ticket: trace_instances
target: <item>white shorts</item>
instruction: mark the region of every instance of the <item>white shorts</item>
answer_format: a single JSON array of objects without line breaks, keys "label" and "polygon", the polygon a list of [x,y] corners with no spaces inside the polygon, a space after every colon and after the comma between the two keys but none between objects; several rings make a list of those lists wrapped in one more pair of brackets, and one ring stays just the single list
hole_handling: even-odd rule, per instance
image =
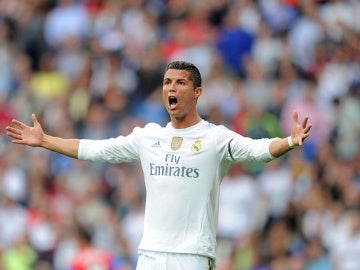
[{"label": "white shorts", "polygon": [[163,252],[141,251],[139,254],[136,270],[214,270],[215,266],[214,259],[207,257],[199,255],[192,254],[172,253]]}]

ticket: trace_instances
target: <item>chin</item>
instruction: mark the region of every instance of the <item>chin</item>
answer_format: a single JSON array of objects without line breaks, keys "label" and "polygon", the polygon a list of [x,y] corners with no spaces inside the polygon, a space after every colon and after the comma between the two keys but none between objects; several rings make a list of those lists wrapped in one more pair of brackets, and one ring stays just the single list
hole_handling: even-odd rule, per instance
[{"label": "chin", "polygon": [[169,109],[167,110],[170,115],[173,116],[177,116],[179,114],[177,110],[171,109]]},{"label": "chin", "polygon": [[183,120],[185,117],[185,115],[181,115],[175,114],[177,115],[172,115],[171,117],[179,121],[179,120]]}]

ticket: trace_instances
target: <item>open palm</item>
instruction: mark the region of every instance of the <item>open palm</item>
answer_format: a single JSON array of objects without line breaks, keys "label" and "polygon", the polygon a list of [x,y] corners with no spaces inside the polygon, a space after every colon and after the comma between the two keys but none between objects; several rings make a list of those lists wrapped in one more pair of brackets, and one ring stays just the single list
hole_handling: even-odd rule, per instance
[{"label": "open palm", "polygon": [[307,115],[300,124],[298,121],[298,113],[295,111],[293,114],[293,124],[291,134],[293,140],[295,144],[300,145],[302,145],[304,140],[311,134],[309,133],[312,126],[311,124],[309,125],[308,126],[308,121],[309,117]]},{"label": "open palm", "polygon": [[32,146],[40,146],[44,135],[44,133],[41,126],[36,117],[35,114],[32,114],[32,119],[34,126],[32,127],[27,125],[20,121],[16,120],[17,119],[12,120],[12,125],[6,127],[7,132],[6,134],[14,139],[12,142],[16,144],[22,144]]}]

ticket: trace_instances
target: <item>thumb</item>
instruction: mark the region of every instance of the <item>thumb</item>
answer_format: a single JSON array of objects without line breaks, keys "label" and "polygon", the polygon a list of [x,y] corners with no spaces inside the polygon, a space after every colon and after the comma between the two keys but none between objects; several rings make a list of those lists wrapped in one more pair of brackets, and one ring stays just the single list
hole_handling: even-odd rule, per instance
[{"label": "thumb", "polygon": [[39,123],[36,117],[35,113],[33,113],[32,116],[32,121],[34,125],[34,126],[39,124]]}]

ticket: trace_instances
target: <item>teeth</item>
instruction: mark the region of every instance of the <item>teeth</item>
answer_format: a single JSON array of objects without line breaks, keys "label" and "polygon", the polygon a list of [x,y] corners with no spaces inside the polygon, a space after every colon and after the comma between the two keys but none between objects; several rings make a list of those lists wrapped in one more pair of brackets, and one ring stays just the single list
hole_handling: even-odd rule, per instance
[{"label": "teeth", "polygon": [[173,96],[170,96],[169,99],[169,104],[171,109],[175,109],[175,108],[177,104],[177,98]]},{"label": "teeth", "polygon": [[174,97],[169,97],[169,103],[172,104],[176,104],[177,103],[177,99]]}]

